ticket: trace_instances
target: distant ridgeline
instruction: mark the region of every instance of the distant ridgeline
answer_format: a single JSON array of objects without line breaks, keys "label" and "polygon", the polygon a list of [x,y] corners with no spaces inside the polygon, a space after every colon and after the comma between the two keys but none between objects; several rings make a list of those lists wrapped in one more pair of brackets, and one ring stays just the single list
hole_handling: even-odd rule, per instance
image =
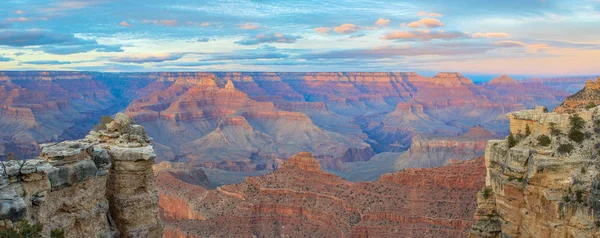
[{"label": "distant ridgeline", "polygon": [[152,170],[155,155],[150,139],[146,134],[142,126],[135,124],[126,114],[117,114],[114,120],[107,117],[103,119],[103,123],[83,139],[41,145],[41,153],[38,158],[29,160],[12,160],[0,162],[0,235],[4,237],[10,234],[17,234],[27,228],[26,221],[44,237],[55,236],[60,233],[68,237],[162,237],[162,223],[158,216],[158,198],[154,185],[154,178]]}]

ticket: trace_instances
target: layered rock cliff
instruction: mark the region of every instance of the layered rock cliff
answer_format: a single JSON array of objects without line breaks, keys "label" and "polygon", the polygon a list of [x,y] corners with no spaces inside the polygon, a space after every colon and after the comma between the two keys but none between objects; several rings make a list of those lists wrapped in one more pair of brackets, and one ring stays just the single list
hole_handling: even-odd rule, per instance
[{"label": "layered rock cliff", "polygon": [[582,90],[566,98],[564,102],[558,107],[553,111],[560,113],[572,113],[582,109],[595,107],[596,105],[600,105],[600,77],[598,77],[596,81],[588,80]]},{"label": "layered rock cliff", "polygon": [[41,145],[41,154],[34,160],[11,160],[1,162],[0,191],[0,229],[9,229],[16,226],[21,220],[28,220],[43,225],[43,237],[49,236],[51,230],[58,229],[64,230],[66,237],[162,237],[162,223],[158,216],[158,195],[154,187],[154,179],[152,168],[155,155],[150,138],[146,136],[142,126],[134,124],[132,120],[123,114],[118,114],[112,122],[102,125],[83,139]]},{"label": "layered rock cliff", "polygon": [[276,172],[258,177],[248,177],[243,183],[223,186],[210,190],[182,181],[166,170],[155,167],[157,174],[157,186],[160,193],[161,215],[165,222],[165,237],[383,237],[464,237],[473,223],[472,214],[475,210],[475,202],[472,198],[484,183],[484,170],[483,159],[459,162],[435,169],[409,169],[405,171],[386,175],[376,182],[352,183],[322,170],[318,161],[309,153],[304,152],[291,157]]},{"label": "layered rock cliff", "polygon": [[485,161],[487,173],[486,185],[477,195],[478,206],[475,215],[476,222],[473,226],[469,237],[600,237],[600,191],[599,154],[600,108],[581,109],[575,114],[545,112],[544,108],[540,107],[535,109],[510,113],[510,129],[513,134],[504,140],[492,140],[487,143]]}]

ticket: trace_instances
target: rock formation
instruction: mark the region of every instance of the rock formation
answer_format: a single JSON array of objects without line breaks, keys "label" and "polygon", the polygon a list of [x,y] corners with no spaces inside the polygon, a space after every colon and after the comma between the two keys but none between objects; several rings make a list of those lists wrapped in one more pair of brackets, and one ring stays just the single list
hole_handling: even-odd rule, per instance
[{"label": "rock formation", "polygon": [[113,122],[101,125],[96,131],[91,131],[85,139],[56,143],[42,144],[40,157],[30,160],[11,160],[2,162],[0,182],[0,228],[7,229],[12,227],[22,220],[28,220],[42,224],[44,237],[48,237],[51,230],[62,229],[67,237],[162,237],[162,223],[158,216],[158,195],[154,187],[154,179],[152,168],[155,155],[150,138],[146,136],[143,127],[134,123],[130,118],[123,114],[117,114]]},{"label": "rock formation", "polygon": [[562,113],[572,113],[585,108],[590,108],[600,105],[600,77],[598,77],[596,81],[588,80],[585,85],[583,89],[575,94],[568,97],[565,100],[561,105],[554,110],[555,112]]},{"label": "rock formation", "polygon": [[434,134],[449,140],[479,126],[497,135],[506,135],[508,123],[507,112],[543,105],[553,108],[568,94],[558,89],[581,82],[577,80],[565,82],[545,80],[513,81],[507,76],[485,84],[477,84],[458,73],[440,73],[430,78],[413,73],[361,72],[321,72],[299,73],[247,72],[167,72],[143,73],[43,72],[27,72],[0,72],[0,159],[11,153],[23,158],[32,158],[39,153],[39,144],[79,138],[86,134],[99,116],[123,111],[137,120],[155,140],[154,144],[158,161],[166,160],[187,163],[194,167],[204,167],[217,172],[209,174],[229,173],[238,177],[251,173],[266,173],[281,166],[284,160],[301,151],[312,152],[323,167],[332,170],[341,170],[346,164],[368,162],[377,153],[401,153],[410,147],[413,139]]},{"label": "rock formation", "polygon": [[576,114],[545,112],[544,108],[540,107],[535,109],[509,113],[511,136],[504,140],[492,140],[487,143],[485,161],[487,173],[485,186],[477,195],[478,206],[475,215],[476,222],[473,226],[469,237],[599,237],[600,216],[599,167],[599,138],[597,133],[600,129],[600,108],[579,109]]},{"label": "rock formation", "polygon": [[160,195],[161,215],[165,222],[165,237],[204,237],[208,236],[223,237],[339,237],[464,237],[473,223],[472,214],[475,210],[475,202],[472,198],[484,183],[484,171],[483,158],[453,163],[443,167],[431,169],[409,169],[405,171],[386,175],[376,182],[352,183],[322,170],[318,161],[309,153],[303,152],[288,159],[281,168],[270,174],[257,177],[249,177],[240,184],[222,186],[211,190],[179,180],[171,173],[157,168],[157,185]]}]

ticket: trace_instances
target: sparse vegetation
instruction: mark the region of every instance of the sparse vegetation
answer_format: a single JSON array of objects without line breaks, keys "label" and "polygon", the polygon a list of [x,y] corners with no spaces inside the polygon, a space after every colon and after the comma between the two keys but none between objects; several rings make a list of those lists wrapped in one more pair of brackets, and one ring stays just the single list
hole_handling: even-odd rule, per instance
[{"label": "sparse vegetation", "polygon": [[580,130],[584,128],[585,122],[578,114],[575,114],[569,118],[570,120],[571,130]]},{"label": "sparse vegetation", "polygon": [[570,130],[568,137],[569,139],[578,143],[582,143],[585,138],[585,134],[580,131],[576,130],[572,130],[571,132]]},{"label": "sparse vegetation", "polygon": [[547,146],[551,144],[551,141],[550,137],[549,137],[545,135],[541,135],[537,137],[538,143],[541,146]]},{"label": "sparse vegetation", "polygon": [[529,137],[527,136],[531,135],[531,131],[529,126],[527,123],[525,131],[525,137]]},{"label": "sparse vegetation", "polygon": [[585,107],[587,109],[595,108],[597,105],[593,102],[590,101]]},{"label": "sparse vegetation", "polygon": [[557,149],[558,152],[563,154],[567,154],[571,152],[574,148],[572,144],[568,143],[567,144],[563,144],[559,145],[559,147]]},{"label": "sparse vegetation", "polygon": [[55,228],[57,229],[52,229],[51,232],[51,238],[63,238],[65,237],[65,233],[64,229],[60,228]]},{"label": "sparse vegetation", "polygon": [[509,148],[511,148],[517,145],[518,143],[518,141],[512,133],[510,133],[507,140]]},{"label": "sparse vegetation", "polygon": [[544,107],[543,110],[544,113],[548,113],[549,111],[547,107]]},{"label": "sparse vegetation", "polygon": [[483,193],[483,197],[486,199],[488,199],[490,195],[490,189],[486,188],[484,188]]},{"label": "sparse vegetation", "polygon": [[581,168],[581,173],[584,174],[586,173],[586,171],[584,167]]},{"label": "sparse vegetation", "polygon": [[6,161],[16,160],[20,159],[12,153],[8,153],[6,157]]},{"label": "sparse vegetation", "polygon": [[552,122],[550,124],[550,131],[552,136],[559,136],[563,133],[558,129],[556,127],[556,123]]},{"label": "sparse vegetation", "polygon": [[41,233],[43,227],[42,225],[38,223],[30,224],[28,220],[23,220],[16,225],[16,227],[0,231],[0,237],[5,238],[37,238],[42,237],[40,233]]}]

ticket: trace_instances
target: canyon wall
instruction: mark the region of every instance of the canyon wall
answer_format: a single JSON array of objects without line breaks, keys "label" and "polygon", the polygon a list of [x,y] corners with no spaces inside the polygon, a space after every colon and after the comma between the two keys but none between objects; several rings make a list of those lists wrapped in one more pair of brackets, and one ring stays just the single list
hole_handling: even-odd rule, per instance
[{"label": "canyon wall", "polygon": [[[492,140],[488,142],[485,154],[485,163],[487,172],[486,185],[477,195],[478,206],[475,215],[476,222],[473,226],[469,237],[599,237],[600,215],[599,167],[600,129],[600,107],[577,110],[577,115],[564,113],[546,112],[541,108],[510,113],[509,117],[511,121],[510,130],[516,135],[512,138],[504,140]],[[527,126],[531,134],[525,134]]]},{"label": "canyon wall", "polygon": [[154,187],[154,179],[152,167],[155,157],[150,138],[146,136],[143,127],[132,123],[131,119],[123,114],[117,114],[115,120],[90,133],[85,139],[55,143],[41,144],[41,154],[35,159],[2,161],[0,181],[0,229],[9,229],[16,226],[20,221],[25,220],[41,224],[43,228],[42,235],[47,238],[53,229],[64,230],[66,237],[162,237],[162,223],[158,216],[158,195]]},{"label": "canyon wall", "polygon": [[322,170],[320,164],[310,153],[302,152],[290,158],[275,172],[257,177],[248,177],[243,183],[210,189],[185,182],[175,177],[174,172],[163,165],[155,165],[157,186],[160,194],[161,216],[165,223],[164,237],[254,237],[449,237],[464,237],[473,223],[472,214],[475,210],[475,202],[472,198],[484,183],[484,169],[483,158],[452,163],[444,167],[429,169],[408,169],[402,172],[384,175],[376,182],[352,183]]}]

